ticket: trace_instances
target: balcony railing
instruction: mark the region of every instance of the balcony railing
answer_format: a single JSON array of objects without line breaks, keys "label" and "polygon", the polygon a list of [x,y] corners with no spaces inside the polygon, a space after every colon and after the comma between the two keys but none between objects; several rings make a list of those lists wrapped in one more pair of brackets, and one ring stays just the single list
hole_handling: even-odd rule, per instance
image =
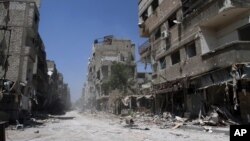
[{"label": "balcony railing", "polygon": [[145,52],[150,50],[150,45],[151,47],[149,40],[148,40],[145,42],[141,45],[140,45],[138,49],[140,54],[146,53]]}]

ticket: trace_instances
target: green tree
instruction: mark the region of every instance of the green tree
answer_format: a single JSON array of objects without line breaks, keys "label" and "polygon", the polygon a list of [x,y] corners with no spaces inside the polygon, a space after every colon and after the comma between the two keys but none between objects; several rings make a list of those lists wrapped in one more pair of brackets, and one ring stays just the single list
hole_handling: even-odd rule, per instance
[{"label": "green tree", "polygon": [[111,91],[109,90],[113,90],[117,89],[122,91],[125,92],[129,89],[131,89],[131,86],[134,85],[133,77],[134,73],[134,66],[130,66],[122,63],[113,62],[115,63],[111,66],[111,72],[110,79],[108,81],[103,83],[102,88],[105,94],[106,94]]}]

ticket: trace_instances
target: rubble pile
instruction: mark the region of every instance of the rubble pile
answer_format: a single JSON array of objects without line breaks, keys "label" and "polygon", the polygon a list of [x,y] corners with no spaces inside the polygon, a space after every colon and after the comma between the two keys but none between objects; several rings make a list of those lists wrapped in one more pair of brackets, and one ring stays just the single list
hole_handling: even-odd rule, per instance
[{"label": "rubble pile", "polygon": [[227,110],[225,109],[214,106],[212,106],[212,110],[208,112],[206,116],[200,115],[198,119],[193,119],[185,118],[177,116],[174,115],[169,112],[165,112],[161,115],[155,115],[147,113],[141,112],[136,112],[131,114],[124,117],[120,117],[120,119],[124,120],[127,125],[137,125],[141,127],[149,127],[156,126],[160,128],[161,129],[175,129],[179,128],[183,126],[187,127],[188,126],[199,126],[203,128],[205,132],[213,133],[212,132],[212,126],[220,127],[232,125],[237,125],[239,124]]}]

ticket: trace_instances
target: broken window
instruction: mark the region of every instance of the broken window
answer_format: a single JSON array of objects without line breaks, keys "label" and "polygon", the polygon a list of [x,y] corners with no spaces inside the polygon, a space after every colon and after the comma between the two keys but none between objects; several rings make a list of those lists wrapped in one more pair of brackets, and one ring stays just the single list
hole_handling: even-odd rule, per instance
[{"label": "broken window", "polygon": [[153,72],[156,72],[157,70],[157,65],[158,67],[157,63],[154,63],[152,66]]},{"label": "broken window", "polygon": [[166,67],[166,61],[165,57],[163,57],[159,59],[160,64],[160,68],[163,69],[167,68]]},{"label": "broken window", "polygon": [[37,12],[34,17],[35,24],[38,24],[39,22],[39,18]]},{"label": "broken window", "polygon": [[108,77],[108,70],[109,70],[107,65],[103,66],[102,67],[102,73],[103,79],[109,78]]},{"label": "broken window", "polygon": [[156,9],[159,5],[159,1],[157,0],[153,0],[151,4],[153,12],[154,11],[156,10]]},{"label": "broken window", "polygon": [[250,41],[250,24],[249,24],[245,26],[244,26],[238,30],[239,38],[241,41]]},{"label": "broken window", "polygon": [[195,11],[197,11],[197,10],[201,5],[207,1],[208,0],[182,0],[182,9],[184,17],[191,13]]},{"label": "broken window", "polygon": [[180,62],[180,51],[177,51],[175,52],[171,55],[172,65],[176,64]]},{"label": "broken window", "polygon": [[35,38],[28,36],[26,38],[26,46],[27,46],[31,47],[35,45],[36,41]]},{"label": "broken window", "polygon": [[170,38],[166,38],[165,41],[165,50],[168,50],[170,47]]},{"label": "broken window", "polygon": [[188,59],[189,58],[196,56],[197,52],[196,54],[196,48],[195,41],[191,41],[193,42],[187,44],[185,48],[187,55]]},{"label": "broken window", "polygon": [[159,28],[156,32],[154,36],[155,40],[159,39],[161,36],[161,29]]},{"label": "broken window", "polygon": [[137,78],[145,78],[145,73],[137,73]]},{"label": "broken window", "polygon": [[98,70],[97,73],[97,79],[100,80],[100,70]]},{"label": "broken window", "polygon": [[176,26],[177,16],[176,18],[176,13],[175,13],[168,18],[168,22],[169,28],[172,28],[175,24]]},{"label": "broken window", "polygon": [[146,9],[142,14],[141,17],[143,21],[146,21],[148,17],[148,13]]}]

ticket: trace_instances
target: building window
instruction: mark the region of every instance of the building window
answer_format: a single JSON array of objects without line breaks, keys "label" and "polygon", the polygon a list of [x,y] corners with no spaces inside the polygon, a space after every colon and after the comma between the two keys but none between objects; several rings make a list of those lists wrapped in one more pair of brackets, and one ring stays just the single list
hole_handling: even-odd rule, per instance
[{"label": "building window", "polygon": [[156,32],[154,36],[155,40],[159,39],[161,36],[161,29],[159,28]]},{"label": "building window", "polygon": [[152,66],[153,72],[157,72],[157,70],[158,64],[156,63],[155,62]]},{"label": "building window", "polygon": [[97,73],[97,79],[100,80],[100,70],[98,70]]},{"label": "building window", "polygon": [[168,22],[169,28],[172,28],[175,24],[176,26],[177,16],[176,18],[176,13],[175,13],[168,18]]},{"label": "building window", "polygon": [[141,17],[143,21],[146,21],[148,17],[148,13],[146,9],[142,14]]},{"label": "building window", "polygon": [[168,50],[169,49],[171,45],[170,44],[170,38],[166,38],[165,41],[165,49]]},{"label": "building window", "polygon": [[180,62],[180,51],[177,51],[175,52],[171,55],[172,65],[176,64]]},{"label": "building window", "polygon": [[195,41],[190,42],[192,43],[187,44],[185,48],[187,55],[188,59],[189,58],[196,56],[197,52],[196,54],[196,48]]},{"label": "building window", "polygon": [[109,70],[107,65],[103,66],[102,67],[102,74],[103,78],[101,79],[105,79],[108,78],[108,70]]},{"label": "building window", "polygon": [[159,59],[160,67],[161,69],[165,69],[166,67],[166,61],[165,57],[163,57]]},{"label": "building window", "polygon": [[244,26],[238,30],[239,38],[241,41],[250,41],[250,24],[249,24],[245,26]]},{"label": "building window", "polygon": [[36,13],[34,17],[35,24],[38,24],[39,20],[38,14]]},{"label": "building window", "polygon": [[182,6],[183,16],[185,17],[192,13],[193,12],[197,11],[197,10],[200,6],[206,2],[206,0],[181,0],[182,2]]},{"label": "building window", "polygon": [[154,11],[156,10],[156,9],[159,5],[159,1],[157,0],[153,0],[151,4],[153,12]]}]

